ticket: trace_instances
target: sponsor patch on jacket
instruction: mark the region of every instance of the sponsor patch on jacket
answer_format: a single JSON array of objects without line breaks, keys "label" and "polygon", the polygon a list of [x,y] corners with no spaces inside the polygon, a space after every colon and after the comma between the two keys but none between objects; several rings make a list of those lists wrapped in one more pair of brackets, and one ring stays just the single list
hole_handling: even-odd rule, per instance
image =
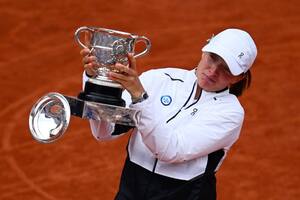
[{"label": "sponsor patch on jacket", "polygon": [[171,96],[167,95],[161,96],[161,100],[160,98],[161,103],[165,106],[167,106],[171,104],[172,100]]}]

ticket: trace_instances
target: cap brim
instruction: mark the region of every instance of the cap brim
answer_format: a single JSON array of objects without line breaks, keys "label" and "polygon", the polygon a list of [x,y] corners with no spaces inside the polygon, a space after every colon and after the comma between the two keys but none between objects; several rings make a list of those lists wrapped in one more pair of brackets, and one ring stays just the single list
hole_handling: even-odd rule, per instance
[{"label": "cap brim", "polygon": [[207,52],[214,53],[220,56],[225,61],[229,68],[231,73],[235,76],[239,75],[244,72],[237,62],[233,55],[230,54],[230,52],[220,45],[218,45],[215,43],[213,44],[210,42],[202,48],[202,52]]}]

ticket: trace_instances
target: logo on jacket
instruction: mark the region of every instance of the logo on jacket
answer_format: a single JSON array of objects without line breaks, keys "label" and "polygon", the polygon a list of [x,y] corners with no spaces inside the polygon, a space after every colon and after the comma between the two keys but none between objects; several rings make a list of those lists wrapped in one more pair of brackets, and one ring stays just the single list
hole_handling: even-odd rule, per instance
[{"label": "logo on jacket", "polygon": [[172,100],[171,96],[167,95],[161,96],[161,100],[160,98],[161,103],[165,106],[167,106],[171,104]]},{"label": "logo on jacket", "polygon": [[197,108],[194,108],[192,112],[191,113],[192,116],[194,116],[198,110]]}]

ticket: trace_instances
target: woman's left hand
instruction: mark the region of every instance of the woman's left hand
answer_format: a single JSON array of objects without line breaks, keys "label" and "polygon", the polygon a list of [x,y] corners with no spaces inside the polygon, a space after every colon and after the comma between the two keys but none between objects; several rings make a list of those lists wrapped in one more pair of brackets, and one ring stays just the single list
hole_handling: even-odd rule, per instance
[{"label": "woman's left hand", "polygon": [[109,72],[109,78],[121,84],[131,95],[132,99],[135,99],[140,97],[145,90],[144,90],[143,86],[140,81],[139,78],[138,74],[136,70],[136,60],[131,52],[129,55],[128,53],[128,58],[129,64],[126,66],[122,64],[118,63],[115,64],[113,68],[120,72]]}]

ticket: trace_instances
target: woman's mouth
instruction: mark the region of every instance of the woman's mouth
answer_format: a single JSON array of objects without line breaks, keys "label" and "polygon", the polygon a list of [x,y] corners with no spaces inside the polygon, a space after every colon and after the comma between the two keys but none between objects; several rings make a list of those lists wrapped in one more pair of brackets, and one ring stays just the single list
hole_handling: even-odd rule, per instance
[{"label": "woman's mouth", "polygon": [[216,80],[210,77],[203,73],[204,79],[209,82],[214,83],[216,83]]}]

